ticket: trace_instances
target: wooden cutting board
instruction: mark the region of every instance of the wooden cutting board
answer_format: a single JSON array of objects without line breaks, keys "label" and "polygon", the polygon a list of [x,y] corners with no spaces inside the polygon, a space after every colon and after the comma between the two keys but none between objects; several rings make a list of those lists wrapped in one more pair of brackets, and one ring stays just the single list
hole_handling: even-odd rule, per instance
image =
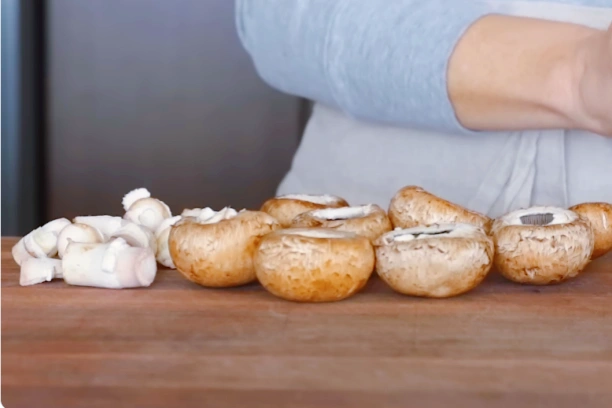
[{"label": "wooden cutting board", "polygon": [[2,249],[2,403],[9,408],[26,407],[148,407],[314,407],[318,408],[367,407],[612,407],[612,256],[597,260],[577,279],[558,286],[534,287],[512,284],[494,273],[477,289],[461,297],[443,300],[417,299],[396,294],[374,276],[364,291],[349,300],[327,304],[298,304],[276,299],[256,284],[230,290],[206,289],[184,280],[176,271],[160,270],[154,284],[149,289],[121,290],[69,287],[60,280],[29,287],[19,287],[19,272],[9,252],[16,240],[3,238]]}]

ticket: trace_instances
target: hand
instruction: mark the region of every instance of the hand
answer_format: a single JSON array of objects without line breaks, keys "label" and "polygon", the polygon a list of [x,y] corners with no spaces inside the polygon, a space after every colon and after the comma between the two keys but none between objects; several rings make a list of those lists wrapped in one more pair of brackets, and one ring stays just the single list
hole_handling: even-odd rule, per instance
[{"label": "hand", "polygon": [[599,134],[612,137],[612,26],[605,32],[598,32],[585,39],[579,46],[576,59],[577,63],[576,68],[577,88],[575,92],[575,98],[577,121],[586,129]]}]

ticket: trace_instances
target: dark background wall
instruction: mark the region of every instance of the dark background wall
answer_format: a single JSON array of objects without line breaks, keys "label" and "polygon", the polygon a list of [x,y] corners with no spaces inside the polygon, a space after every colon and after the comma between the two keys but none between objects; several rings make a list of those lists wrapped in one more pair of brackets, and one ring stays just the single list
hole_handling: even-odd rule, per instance
[{"label": "dark background wall", "polygon": [[[289,166],[305,121],[306,103],[302,100],[275,92],[259,79],[236,34],[234,18],[234,2],[230,0],[184,0],[162,1],[136,0],[50,0],[44,3],[44,80],[42,130],[37,133],[42,147],[42,175],[40,181],[32,180],[44,203],[40,222],[63,216],[71,217],[81,214],[121,214],[121,197],[132,188],[146,187],[178,212],[187,207],[213,206],[257,207],[272,194]],[[25,233],[23,225],[17,228],[18,234]],[[3,235],[14,232],[5,229],[3,224]]]},{"label": "dark background wall", "polygon": [[43,67],[44,63],[44,49],[42,39],[44,35],[43,13],[42,0],[2,0],[2,138],[1,162],[2,191],[1,195],[2,213],[2,234],[20,234],[24,231],[33,229],[42,218],[43,198],[41,188],[44,169],[42,161],[44,140],[41,136],[44,131],[43,111],[44,107],[43,95],[44,83]]}]

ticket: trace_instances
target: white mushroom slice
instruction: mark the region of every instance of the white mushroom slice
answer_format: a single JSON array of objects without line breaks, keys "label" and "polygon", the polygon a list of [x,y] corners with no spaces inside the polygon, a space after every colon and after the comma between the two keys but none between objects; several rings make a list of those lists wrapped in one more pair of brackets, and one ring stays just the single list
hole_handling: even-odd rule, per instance
[{"label": "white mushroom slice", "polygon": [[116,238],[107,243],[97,244],[78,243],[72,242],[67,246],[62,263],[64,280],[68,285],[87,286],[114,289],[148,287],[155,279],[157,268],[154,252],[149,248],[132,247],[123,238]]},{"label": "white mushroom slice", "polygon": [[163,221],[155,232],[155,236],[159,236],[174,225],[179,221],[185,217],[182,216],[175,216],[168,218]]},{"label": "white mushroom slice", "polygon": [[110,235],[110,239],[117,238],[122,238],[130,245],[135,247],[150,248],[155,254],[157,251],[157,241],[154,234],[147,228],[143,226],[127,220],[123,220],[122,226]]},{"label": "white mushroom slice", "polygon": [[594,250],[592,256],[592,260],[601,257],[611,251],[612,251],[612,204],[600,202],[593,202],[591,203],[585,203],[570,207],[570,210],[575,212],[588,220],[593,228],[595,236],[595,241]]},{"label": "white mushroom slice", "polygon": [[[135,194],[127,200],[124,196],[124,206],[129,204],[123,218],[138,224],[144,226],[153,232],[157,229],[163,220],[172,216],[170,208],[163,202],[155,198],[143,196],[142,194]],[[142,197],[134,201],[133,198]]]},{"label": "white mushroom slice", "polygon": [[28,286],[50,281],[55,278],[62,278],[62,264],[59,259],[47,258],[29,258],[22,263],[20,271],[20,286]]},{"label": "white mushroom slice", "polygon": [[157,248],[156,259],[160,264],[172,269],[176,269],[173,261],[169,251],[169,236],[172,226],[182,219],[182,216],[176,216],[165,219],[158,228],[155,233],[157,241]]},{"label": "white mushroom slice", "polygon": [[495,243],[495,264],[500,273],[508,279],[520,283],[543,285],[560,282],[577,276],[588,264],[594,249],[594,233],[589,221],[572,211],[554,207],[532,207],[511,212],[496,220],[493,225],[492,232]]},{"label": "white mushroom slice", "polygon": [[424,297],[441,298],[455,296],[468,292],[480,284],[488,274],[493,264],[494,248],[492,239],[486,235],[482,228],[468,224],[437,224],[425,227],[416,227],[408,229],[397,229],[381,236],[374,243],[376,250],[376,272],[396,292],[407,295]]},{"label": "white mushroom slice", "polygon": [[49,231],[45,231],[39,227],[24,237],[24,244],[27,251],[33,256],[37,258],[53,257],[57,252],[57,235]]},{"label": "white mushroom slice", "polygon": [[41,227],[43,230],[52,232],[56,234],[57,236],[62,229],[71,224],[71,221],[66,218],[61,218],[55,219],[45,224]]},{"label": "white mushroom slice", "polygon": [[79,216],[75,217],[73,221],[80,224],[85,224],[95,228],[103,234],[105,241],[109,240],[112,234],[123,226],[125,222],[122,217],[116,216],[102,215],[97,216]]},{"label": "white mushroom slice", "polygon": [[300,214],[309,211],[318,209],[348,207],[348,202],[342,198],[333,195],[325,194],[318,195],[314,194],[288,194],[275,197],[268,200],[261,206],[261,211],[268,213],[279,221],[284,228],[291,226],[293,219]]},{"label": "white mushroom slice", "polygon": [[224,215],[200,222],[195,217],[185,217],[170,229],[168,244],[171,257],[178,271],[191,281],[206,287],[229,287],[243,285],[256,280],[252,259],[259,237],[280,228],[280,224],[271,216],[259,211],[247,211],[241,212],[234,216],[225,218],[233,213],[227,210]]},{"label": "white mushroom slice", "polygon": [[368,205],[314,210],[303,213],[294,218],[291,226],[295,228],[331,228],[343,231],[347,231],[362,235],[373,241],[384,233],[392,230],[392,225],[385,211],[377,205],[373,204]]},{"label": "white mushroom slice", "polygon": [[21,266],[27,260],[33,258],[33,257],[27,250],[24,243],[24,237],[19,240],[12,248],[12,255],[14,260],[17,264]]},{"label": "white mushroom slice", "polygon": [[33,257],[39,258],[52,257],[57,254],[57,238],[62,229],[71,224],[69,220],[65,218],[60,218],[49,222],[42,226],[32,231],[24,237],[17,244],[13,252],[13,256],[18,264],[28,258],[26,253]]},{"label": "white mushroom slice", "polygon": [[398,191],[391,200],[388,212],[389,217],[394,227],[407,228],[437,224],[450,224],[463,223],[472,224],[483,228],[488,235],[492,222],[490,218],[483,214],[473,211],[467,209],[436,196],[417,186],[406,186]]},{"label": "white mushroom slice", "polygon": [[66,248],[70,242],[89,243],[103,243],[105,240],[104,235],[96,228],[86,224],[75,223],[70,225],[69,225],[62,230],[58,236],[57,242],[58,254],[59,258],[63,258],[64,253]]},{"label": "white mushroom slice", "polygon": [[355,294],[365,286],[374,270],[375,254],[370,240],[363,236],[351,232],[322,228],[290,228],[276,231],[266,235],[262,238],[253,258],[258,281],[273,295],[288,300],[302,302],[330,302],[345,299]]}]

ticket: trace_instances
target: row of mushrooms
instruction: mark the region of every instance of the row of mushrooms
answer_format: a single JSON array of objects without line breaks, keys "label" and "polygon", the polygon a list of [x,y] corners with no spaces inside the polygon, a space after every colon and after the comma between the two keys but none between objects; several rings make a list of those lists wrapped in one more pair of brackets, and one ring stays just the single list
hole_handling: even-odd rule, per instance
[{"label": "row of mushrooms", "polygon": [[179,215],[173,216],[170,208],[143,188],[131,191],[123,199],[124,217],[88,216],[54,220],[26,235],[13,247],[13,258],[21,266],[20,285],[32,285],[58,278],[69,284],[117,289],[149,286],[154,281],[159,264],[178,271],[187,279],[205,287],[234,287],[257,281],[271,294],[287,300],[303,302],[321,302],[342,300],[356,294],[375,273],[394,290],[405,295],[439,298],[455,296],[468,292],[482,282],[494,266],[505,278],[518,283],[540,285],[558,283],[577,276],[593,260],[612,250],[612,203],[585,203],[566,209],[554,207],[535,207],[516,210],[497,219],[466,209],[415,186],[406,186],[394,195],[387,211],[375,204],[351,206],[345,199],[331,195],[292,194],[271,198],[258,210],[237,210],[227,207],[217,212],[209,208],[186,209]]}]

